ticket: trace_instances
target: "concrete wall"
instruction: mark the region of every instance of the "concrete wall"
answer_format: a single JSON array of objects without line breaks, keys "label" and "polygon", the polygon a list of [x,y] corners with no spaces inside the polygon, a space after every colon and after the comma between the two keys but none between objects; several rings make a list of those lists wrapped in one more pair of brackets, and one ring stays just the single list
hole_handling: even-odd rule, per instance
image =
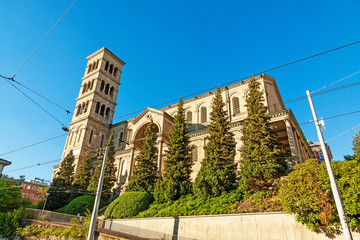
[{"label": "concrete wall", "polygon": [[[199,216],[177,217],[130,219],[107,220],[101,224],[103,228],[145,238],[158,239],[174,239],[183,240],[198,239],[215,240],[228,239],[247,240],[251,239],[262,240],[278,240],[288,239],[301,240],[329,240],[324,234],[317,234],[310,231],[303,225],[296,222],[293,216],[283,213],[258,213],[256,214],[244,214]],[[353,233],[354,240],[360,238],[360,233]],[[336,237],[337,240],[346,239],[341,235]]]}]

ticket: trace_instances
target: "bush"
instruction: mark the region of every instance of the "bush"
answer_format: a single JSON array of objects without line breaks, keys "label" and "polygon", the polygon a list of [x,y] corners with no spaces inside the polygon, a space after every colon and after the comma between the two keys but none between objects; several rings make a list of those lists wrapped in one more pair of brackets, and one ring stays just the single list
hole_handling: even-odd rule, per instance
[{"label": "bush", "polygon": [[[280,200],[286,211],[295,215],[297,221],[304,224],[310,229],[316,232],[335,233],[340,225],[340,223],[335,205],[325,164],[317,164],[317,159],[313,159],[301,164],[295,166],[295,170],[285,179],[280,182]],[[351,219],[348,226],[354,230],[359,229],[360,225],[360,164],[356,161],[346,161],[342,162],[332,162],[332,167],[347,216]]]},{"label": "bush", "polygon": [[149,209],[138,214],[136,217],[157,217],[180,216],[198,215],[221,214],[234,213],[237,211],[236,206],[239,201],[243,199],[243,193],[239,188],[230,192],[224,192],[221,196],[217,197],[211,197],[199,198],[192,194],[183,197],[178,200],[174,201],[170,201],[166,203],[162,204],[155,203],[151,205]]},{"label": "bush", "polygon": [[22,196],[20,189],[18,186],[19,184],[15,182],[3,180],[0,180],[0,189],[1,187],[0,196],[0,212],[4,212],[11,211],[17,209],[21,206],[21,202]]},{"label": "bush", "polygon": [[[59,211],[60,209],[56,210],[59,212],[63,212],[63,213],[76,215],[79,214],[84,216],[87,209],[91,211],[92,211],[94,206],[95,196],[89,195],[86,195],[76,198],[69,203],[65,208],[62,208],[61,211]],[[104,202],[105,201],[101,200],[99,206],[100,208],[104,206]]]},{"label": "bush", "polygon": [[3,237],[14,237],[16,234],[17,228],[21,227],[21,213],[22,209],[18,209],[13,211],[5,213],[0,213],[0,236]]},{"label": "bush", "polygon": [[138,214],[143,211],[147,209],[153,200],[151,195],[146,192],[126,192],[120,196],[112,202],[106,210],[105,213],[105,218],[117,219],[122,218],[128,218],[136,216]]}]

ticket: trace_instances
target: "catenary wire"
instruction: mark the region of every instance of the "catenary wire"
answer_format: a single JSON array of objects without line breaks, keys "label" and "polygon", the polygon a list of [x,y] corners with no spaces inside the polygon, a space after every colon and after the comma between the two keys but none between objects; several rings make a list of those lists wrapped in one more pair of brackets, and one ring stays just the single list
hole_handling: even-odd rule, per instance
[{"label": "catenary wire", "polygon": [[345,134],[359,127],[360,127],[360,123],[359,125],[357,125],[341,133],[334,137],[327,140],[326,143],[327,143]]},{"label": "catenary wire", "polygon": [[40,166],[48,164],[62,160],[60,159],[55,159],[57,160],[53,160],[45,162],[39,163],[32,165],[31,165],[24,167],[11,170],[4,172],[4,174],[7,174],[8,173],[17,171],[26,169]]},{"label": "catenary wire", "polygon": [[14,79],[16,75],[23,67],[29,60],[32,56],[42,44],[50,34],[55,28],[62,19],[75,3],[78,0],[74,0],[71,4],[62,15],[55,24],[46,35],[40,42],[37,46],[31,53],[24,62],[18,69],[13,76],[12,79]]},{"label": "catenary wire", "polygon": [[10,80],[7,80],[9,84],[10,84],[19,91],[30,100],[36,105],[40,108],[55,120],[60,123],[64,128],[65,126],[65,124],[64,124],[58,119],[54,116],[48,111],[38,103],[29,96],[24,92],[13,84]]},{"label": "catenary wire", "polygon": [[64,134],[57,136],[43,140],[29,145],[15,149],[1,154],[0,155],[1,156],[22,150],[36,145],[50,141],[54,139],[56,139],[63,136],[67,135],[68,134]]},{"label": "catenary wire", "polygon": [[[356,111],[346,113],[333,116],[325,118],[322,119],[325,120],[326,120],[335,118],[349,115],[353,114],[360,113],[360,110]],[[305,122],[298,125],[303,125],[312,123],[315,121],[311,120],[309,122]]]}]

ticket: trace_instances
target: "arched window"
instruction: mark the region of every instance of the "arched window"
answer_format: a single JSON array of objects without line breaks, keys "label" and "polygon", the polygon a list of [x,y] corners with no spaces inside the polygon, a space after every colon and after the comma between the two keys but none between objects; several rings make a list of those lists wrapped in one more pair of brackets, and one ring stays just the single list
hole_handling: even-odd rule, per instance
[{"label": "arched window", "polygon": [[89,140],[89,144],[91,144],[93,134],[93,130],[92,129],[90,135]]},{"label": "arched window", "polygon": [[91,81],[90,90],[92,90],[94,82],[94,80]]},{"label": "arched window", "polygon": [[123,139],[124,133],[122,130],[119,135],[119,146],[123,146]]},{"label": "arched window", "polygon": [[104,93],[107,95],[109,91],[109,84],[106,84]]},{"label": "arched window", "polygon": [[86,113],[88,108],[89,102],[88,100],[85,106],[84,113]]},{"label": "arched window", "polygon": [[100,91],[103,91],[105,86],[105,82],[104,80],[101,82]]},{"label": "arched window", "polygon": [[96,112],[98,115],[100,107],[100,102],[97,102],[95,110],[95,114]]},{"label": "arched window", "polygon": [[113,97],[114,87],[111,87],[110,89],[109,96],[112,98]]},{"label": "arched window", "polygon": [[87,88],[87,84],[84,84],[83,87],[82,94],[85,93],[85,92]]},{"label": "arched window", "polygon": [[83,114],[85,110],[85,103],[83,103],[81,109],[81,114]]},{"label": "arched window", "polygon": [[188,111],[186,115],[186,122],[190,124],[191,122],[192,124],[192,112],[190,111]]},{"label": "arched window", "polygon": [[113,65],[111,64],[109,69],[109,73],[112,74],[113,72]]},{"label": "arched window", "polygon": [[235,97],[232,99],[233,101],[232,100],[233,104],[233,113],[235,114],[240,113],[240,106],[239,99],[238,97]]},{"label": "arched window", "polygon": [[104,116],[105,109],[105,105],[102,105],[100,109],[100,115],[103,116]]},{"label": "arched window", "polygon": [[105,69],[107,71],[109,67],[109,62],[107,61],[106,60]]},{"label": "arched window", "polygon": [[90,73],[90,72],[92,68],[92,64],[91,63],[88,67],[88,72],[86,73]]},{"label": "arched window", "polygon": [[113,75],[116,77],[117,77],[118,69],[119,68],[115,67]]},{"label": "arched window", "polygon": [[207,121],[207,108],[205,107],[201,107],[201,123],[203,123]]},{"label": "arched window", "polygon": [[99,60],[96,61],[95,69],[97,69],[98,68]]},{"label": "arched window", "polygon": [[78,116],[80,114],[81,110],[81,105],[78,105],[77,110],[76,116]]},{"label": "arched window", "polygon": [[192,148],[191,146],[191,159],[193,163],[197,161],[198,157],[198,151],[197,146],[193,146]]},{"label": "arched window", "polygon": [[88,92],[91,85],[91,83],[89,81],[86,86],[86,92]]},{"label": "arched window", "polygon": [[108,119],[109,117],[110,112],[110,108],[107,108],[105,112],[105,118]]}]

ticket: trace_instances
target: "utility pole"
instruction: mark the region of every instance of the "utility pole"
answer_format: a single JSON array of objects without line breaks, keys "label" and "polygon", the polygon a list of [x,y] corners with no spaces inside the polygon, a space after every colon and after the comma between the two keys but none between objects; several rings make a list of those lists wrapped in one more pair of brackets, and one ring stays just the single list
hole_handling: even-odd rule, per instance
[{"label": "utility pole", "polygon": [[348,225],[344,209],[335,178],[333,172],[327,150],[325,144],[322,132],[321,133],[320,125],[321,125],[318,120],[317,117],[314,105],[312,100],[310,91],[308,90],[306,91],[308,98],[309,102],[312,112],[318,136],[324,157],[328,173],[330,179],[331,187],[333,194],[338,213],[343,230],[343,234],[344,234],[346,240],[353,240],[352,235]]},{"label": "utility pole", "polygon": [[94,236],[94,231],[98,213],[98,209],[101,196],[102,187],[103,183],[103,180],[107,157],[109,148],[107,147],[106,147],[102,165],[102,168],[98,184],[94,206],[90,223],[89,228],[88,236],[87,240],[93,240]]}]

